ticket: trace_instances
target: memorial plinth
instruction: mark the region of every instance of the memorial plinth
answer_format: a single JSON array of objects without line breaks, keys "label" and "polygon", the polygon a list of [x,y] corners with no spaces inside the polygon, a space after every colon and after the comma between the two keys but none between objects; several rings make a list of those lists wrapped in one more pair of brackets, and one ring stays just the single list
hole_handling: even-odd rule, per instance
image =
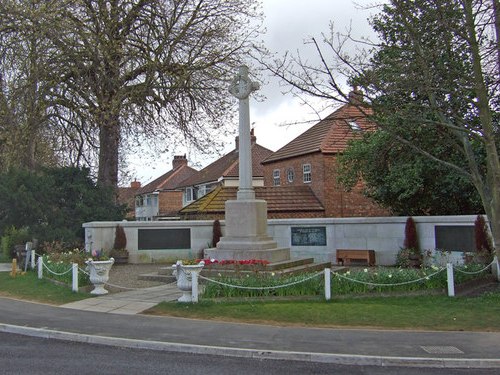
[{"label": "memorial plinth", "polygon": [[239,99],[239,188],[236,200],[230,200],[225,202],[225,236],[220,239],[215,248],[205,250],[205,257],[220,260],[232,259],[236,260],[259,259],[271,262],[278,262],[290,259],[290,250],[286,248],[278,248],[276,242],[267,233],[267,202],[263,200],[256,200],[252,182],[253,178],[252,174],[251,145],[249,111],[249,94],[258,89],[258,84],[249,80],[247,66],[241,66],[238,75],[234,78],[229,90],[232,95]]}]

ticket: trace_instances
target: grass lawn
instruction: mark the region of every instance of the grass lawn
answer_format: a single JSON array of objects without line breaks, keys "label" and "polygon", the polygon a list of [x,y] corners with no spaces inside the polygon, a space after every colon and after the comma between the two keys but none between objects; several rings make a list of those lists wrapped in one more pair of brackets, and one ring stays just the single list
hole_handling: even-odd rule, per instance
[{"label": "grass lawn", "polygon": [[67,303],[91,297],[90,293],[73,293],[70,287],[55,284],[46,279],[39,280],[35,272],[28,272],[23,275],[19,274],[15,277],[11,277],[9,272],[0,272],[0,296],[10,297],[15,298],[58,305]]},{"label": "grass lawn", "polygon": [[[205,319],[259,323],[278,325],[292,325],[316,327],[353,327],[395,329],[440,330],[489,331],[500,331],[500,292],[491,292],[478,297],[458,297],[452,298],[442,295],[349,298],[345,297],[328,302],[318,299],[304,299],[282,300],[264,299],[214,300],[206,299],[197,304],[162,303],[147,312],[150,314]],[[87,293],[73,293],[69,287],[55,284],[45,279],[39,280],[35,272],[31,272],[12,278],[9,272],[0,272],[0,296],[4,296],[58,305],[92,297]]]},{"label": "grass lawn", "polygon": [[327,302],[318,300],[308,301],[257,301],[249,299],[244,302],[220,302],[202,301],[197,304],[163,303],[151,309],[148,313],[158,315],[167,315],[179,317],[272,324],[326,327],[352,327],[396,329],[485,331],[500,331],[500,293],[489,293],[480,297],[471,298],[459,297],[452,298],[445,296],[377,297],[338,299]]}]

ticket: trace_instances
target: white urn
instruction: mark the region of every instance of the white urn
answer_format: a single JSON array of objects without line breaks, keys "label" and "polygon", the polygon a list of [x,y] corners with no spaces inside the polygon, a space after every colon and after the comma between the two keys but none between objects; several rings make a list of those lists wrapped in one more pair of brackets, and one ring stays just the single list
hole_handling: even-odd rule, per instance
[{"label": "white urn", "polygon": [[89,293],[96,295],[103,295],[109,292],[103,287],[109,279],[109,272],[111,268],[114,263],[114,258],[110,258],[109,260],[103,261],[98,261],[90,260],[86,261],[87,267],[89,274],[90,282],[94,285],[94,289]]},{"label": "white urn", "polygon": [[192,287],[192,274],[194,273],[199,274],[204,266],[204,262],[202,261],[195,265],[183,265],[182,261],[178,260],[173,266],[172,264],[173,274],[176,278],[177,282],[177,287],[183,292],[182,297],[178,298],[178,302],[193,302]]}]

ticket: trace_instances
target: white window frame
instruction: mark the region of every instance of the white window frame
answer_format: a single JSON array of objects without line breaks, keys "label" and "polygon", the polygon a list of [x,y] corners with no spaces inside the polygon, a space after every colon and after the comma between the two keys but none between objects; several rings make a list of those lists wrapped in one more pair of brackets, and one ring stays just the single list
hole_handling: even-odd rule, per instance
[{"label": "white window frame", "polygon": [[348,120],[348,123],[352,131],[357,132],[361,132],[362,130],[361,126],[354,120]]},{"label": "white window frame", "polygon": [[280,169],[276,169],[274,170],[273,171],[273,186],[280,186],[281,182],[280,173]]},{"label": "white window frame", "polygon": [[184,198],[185,202],[192,202],[193,200],[193,189],[192,187],[188,187],[187,189],[186,187],[184,194]]},{"label": "white window frame", "polygon": [[311,164],[303,164],[303,182],[306,183],[311,183],[312,181],[312,169]]},{"label": "white window frame", "polygon": [[293,168],[288,168],[287,171],[287,179],[288,183],[292,183],[294,180],[295,175],[294,170]]},{"label": "white window frame", "polygon": [[136,199],[136,207],[142,207],[143,205],[143,197],[141,196],[137,196]]},{"label": "white window frame", "polygon": [[198,198],[200,198],[207,194],[207,186],[205,185],[200,185],[198,188]]}]

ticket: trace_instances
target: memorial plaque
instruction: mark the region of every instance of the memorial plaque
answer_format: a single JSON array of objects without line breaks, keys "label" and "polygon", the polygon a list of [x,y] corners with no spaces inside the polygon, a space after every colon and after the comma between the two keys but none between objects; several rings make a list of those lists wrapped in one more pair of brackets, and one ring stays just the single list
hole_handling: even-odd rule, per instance
[{"label": "memorial plaque", "polygon": [[178,229],[139,229],[138,234],[138,250],[158,250],[181,249],[190,249],[191,245],[190,228],[180,228]]},{"label": "memorial plaque", "polygon": [[447,251],[459,251],[470,252],[475,251],[474,226],[435,226],[435,237],[436,249]]},{"label": "memorial plaque", "polygon": [[326,227],[291,227],[291,242],[292,246],[326,246]]}]

